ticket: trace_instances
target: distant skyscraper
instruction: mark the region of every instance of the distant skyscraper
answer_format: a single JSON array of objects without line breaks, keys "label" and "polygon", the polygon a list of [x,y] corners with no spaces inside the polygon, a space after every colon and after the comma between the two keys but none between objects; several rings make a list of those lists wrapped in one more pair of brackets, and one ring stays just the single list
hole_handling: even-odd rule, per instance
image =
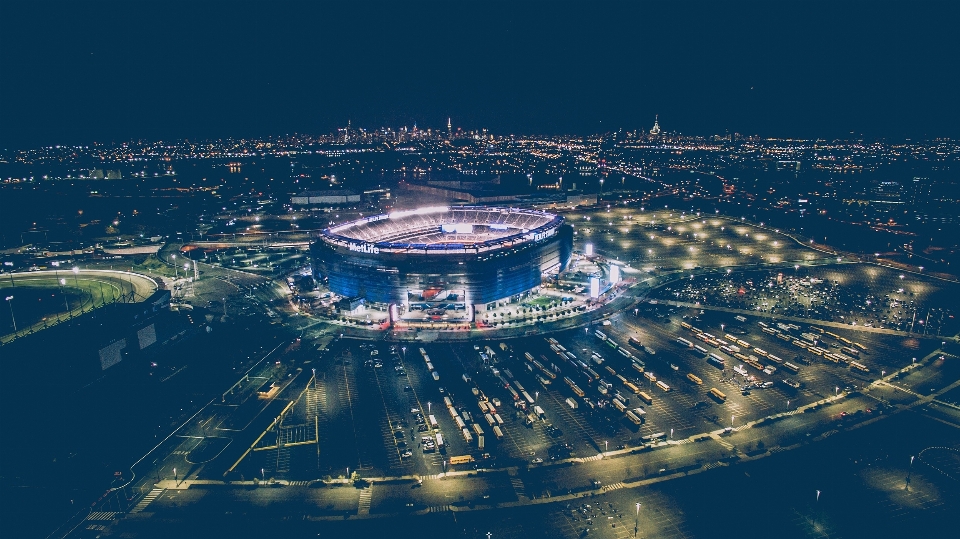
[{"label": "distant skyscraper", "polygon": [[448,117],[447,130],[449,139],[452,139],[452,126],[451,119],[452,118]]},{"label": "distant skyscraper", "polygon": [[655,121],[654,126],[650,129],[649,133],[655,136],[660,134],[660,127],[658,123],[658,115],[655,116]]}]

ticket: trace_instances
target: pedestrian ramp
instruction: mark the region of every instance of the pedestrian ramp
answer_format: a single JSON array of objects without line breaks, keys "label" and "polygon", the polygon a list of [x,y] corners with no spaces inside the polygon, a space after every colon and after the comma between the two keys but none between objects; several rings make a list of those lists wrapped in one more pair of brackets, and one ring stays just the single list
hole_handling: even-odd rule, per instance
[{"label": "pedestrian ramp", "polygon": [[132,514],[138,513],[142,511],[151,503],[163,493],[165,489],[157,488],[153,489],[142,499],[139,502],[130,512]]}]

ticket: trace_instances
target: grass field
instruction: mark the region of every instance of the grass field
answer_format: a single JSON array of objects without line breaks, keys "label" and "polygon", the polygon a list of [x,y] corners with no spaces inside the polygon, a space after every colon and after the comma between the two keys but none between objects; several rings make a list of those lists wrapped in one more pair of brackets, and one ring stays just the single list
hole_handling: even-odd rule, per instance
[{"label": "grass field", "polygon": [[13,280],[3,279],[0,283],[0,292],[3,298],[14,297],[9,301],[5,301],[0,312],[0,341],[4,342],[14,337],[14,318],[16,322],[17,334],[31,333],[69,318],[118,300],[123,296],[122,283],[101,277],[77,276],[62,276],[62,285],[56,277],[46,276],[19,277]]}]

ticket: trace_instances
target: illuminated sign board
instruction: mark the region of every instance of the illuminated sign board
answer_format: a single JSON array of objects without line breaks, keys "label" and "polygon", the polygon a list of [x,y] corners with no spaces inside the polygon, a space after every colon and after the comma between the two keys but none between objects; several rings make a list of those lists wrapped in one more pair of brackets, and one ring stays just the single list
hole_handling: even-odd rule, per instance
[{"label": "illuminated sign board", "polygon": [[590,279],[590,297],[595,299],[599,297],[600,287],[600,282],[599,278],[594,277]]},{"label": "illuminated sign board", "polygon": [[585,255],[589,257],[594,255],[593,254],[593,246],[591,243],[587,243],[586,245],[585,243],[584,249]]},{"label": "illuminated sign board", "polygon": [[366,243],[360,244],[351,243],[347,245],[351,251],[370,254],[379,254],[379,249],[375,245]]},{"label": "illuminated sign board", "polygon": [[613,284],[619,283],[621,279],[620,271],[620,267],[614,264],[611,264],[610,269],[610,282]]}]

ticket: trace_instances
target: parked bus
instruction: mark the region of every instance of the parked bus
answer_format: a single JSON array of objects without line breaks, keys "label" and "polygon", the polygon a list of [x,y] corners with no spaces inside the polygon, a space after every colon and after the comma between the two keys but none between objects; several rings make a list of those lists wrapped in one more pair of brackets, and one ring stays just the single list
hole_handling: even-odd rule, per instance
[{"label": "parked bus", "polygon": [[716,367],[722,370],[725,366],[725,362],[723,358],[712,352],[707,358],[707,362]]},{"label": "parked bus", "polygon": [[626,417],[633,423],[636,425],[641,425],[644,421],[632,411],[628,409],[625,413]]},{"label": "parked bus", "polygon": [[640,392],[637,392],[638,397],[647,404],[652,404],[653,398],[643,391],[638,391]]},{"label": "parked bus", "polygon": [[669,392],[671,387],[661,380],[656,382],[657,387],[658,387],[665,392]]},{"label": "parked bus", "polygon": [[608,337],[604,333],[599,330],[595,330],[595,336],[601,340],[602,341],[606,341]]},{"label": "parked bus", "polygon": [[632,337],[629,337],[628,341],[630,345],[636,348],[641,349],[642,347],[641,341],[635,337],[631,336]]},{"label": "parked bus", "polygon": [[840,337],[839,340],[840,341],[848,345],[852,345],[854,343],[848,339],[844,337]]},{"label": "parked bus", "polygon": [[493,430],[495,437],[499,440],[503,439],[503,434],[502,429],[498,426],[493,426]]},{"label": "parked bus", "polygon": [[726,398],[725,394],[716,388],[711,388],[709,394],[719,402],[725,402]]},{"label": "parked bus", "polygon": [[841,351],[851,356],[856,357],[854,358],[859,357],[860,352],[859,350],[848,346],[849,347],[843,347],[842,346]]},{"label": "parked bus", "polygon": [[642,373],[644,372],[644,367],[640,364],[637,362],[632,362],[632,366],[637,372]]},{"label": "parked bus", "polygon": [[782,365],[784,369],[789,371],[795,374],[799,373],[799,368],[795,365],[789,362],[784,362]]},{"label": "parked bus", "polygon": [[865,365],[855,361],[851,361],[850,364],[851,369],[857,370],[868,374],[869,370]]},{"label": "parked bus", "polygon": [[465,455],[461,456],[454,456],[449,458],[449,464],[452,465],[465,464],[469,463],[474,462],[474,458],[470,455]]},{"label": "parked bus", "polygon": [[435,416],[433,415],[429,415],[428,418],[430,427],[434,430],[439,430],[439,426]]},{"label": "parked bus", "polygon": [[638,386],[632,382],[626,381],[628,382],[624,382],[624,386],[628,389],[635,394],[639,394],[640,390]]},{"label": "parked bus", "polygon": [[676,341],[677,343],[682,345],[685,347],[690,348],[693,346],[692,342],[684,338],[677,338]]},{"label": "parked bus", "polygon": [[622,412],[626,411],[626,405],[618,399],[614,398],[612,402],[614,406],[618,411]]},{"label": "parked bus", "polygon": [[693,349],[697,352],[705,355],[709,353],[707,349],[699,345],[694,345]]},{"label": "parked bus", "polygon": [[681,321],[680,326],[681,324],[681,327],[688,330],[692,328],[692,325],[684,321]]},{"label": "parked bus", "polygon": [[857,342],[854,342],[853,345],[857,348],[865,352],[867,351],[867,348],[863,345]]},{"label": "parked bus", "polygon": [[703,384],[702,379],[692,373],[688,373],[687,376],[689,380],[697,385],[701,385]]},{"label": "parked bus", "polygon": [[474,433],[478,436],[483,436],[484,432],[482,428],[479,424],[475,423],[472,426]]},{"label": "parked bus", "polygon": [[445,450],[445,444],[441,433],[437,432],[435,436],[437,449],[442,452],[446,451]]}]

